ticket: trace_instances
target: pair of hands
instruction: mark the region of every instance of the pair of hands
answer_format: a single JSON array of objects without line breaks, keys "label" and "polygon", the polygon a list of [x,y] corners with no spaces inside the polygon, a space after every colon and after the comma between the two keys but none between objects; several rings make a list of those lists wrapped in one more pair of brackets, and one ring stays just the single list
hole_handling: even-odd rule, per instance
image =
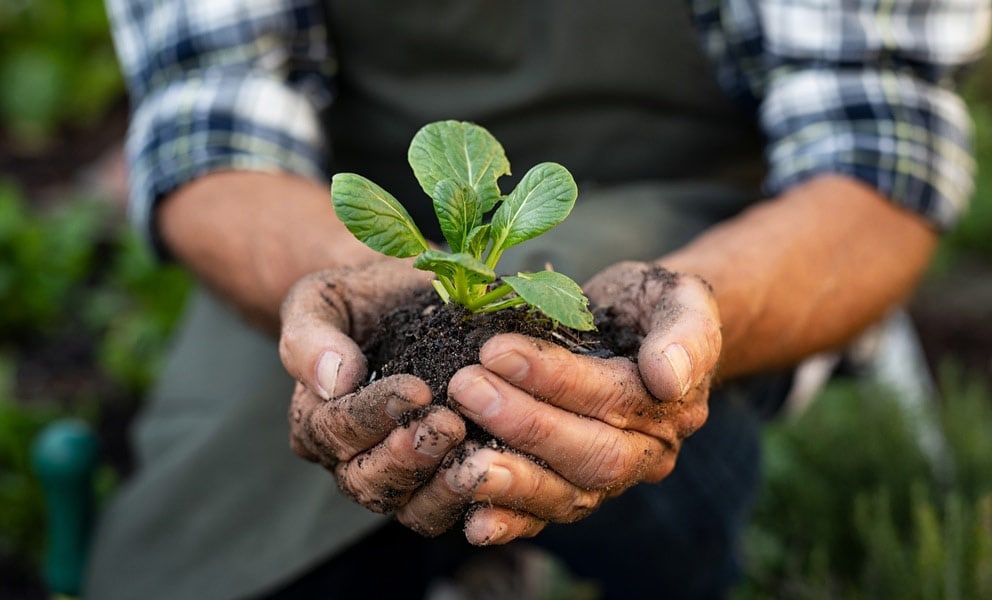
[{"label": "pair of hands", "polygon": [[[623,262],[606,269],[588,282],[584,289],[594,304],[613,307],[619,318],[635,325],[644,336],[636,364],[625,358],[602,359],[576,355],[560,347],[514,334],[496,335],[480,349],[479,363],[460,369],[447,385],[457,411],[433,404],[427,384],[411,375],[391,376],[359,389],[366,376],[365,358],[355,340],[365,339],[379,315],[405,300],[412,291],[427,284],[426,275],[401,262],[386,260],[359,268],[316,272],[296,284],[283,303],[280,354],[285,367],[297,381],[289,413],[291,444],[295,453],[332,471],[341,489],[358,503],[376,512],[394,512],[399,522],[424,535],[439,535],[463,519],[466,538],[473,544],[498,544],[537,534],[548,522],[573,522],[589,514],[606,499],[638,483],[663,479],[672,471],[682,441],[706,421],[709,386],[721,349],[720,320],[713,295],[702,279],[670,274],[646,263]],[[501,451],[464,440],[466,418],[523,453]]]}]

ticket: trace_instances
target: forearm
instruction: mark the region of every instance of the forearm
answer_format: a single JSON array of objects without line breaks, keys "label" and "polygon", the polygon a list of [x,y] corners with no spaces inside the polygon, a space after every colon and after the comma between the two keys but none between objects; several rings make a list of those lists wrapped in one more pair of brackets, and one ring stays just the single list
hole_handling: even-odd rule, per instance
[{"label": "forearm", "polygon": [[204,176],[181,188],[161,202],[158,215],[160,234],[171,253],[194,272],[204,283],[230,302],[249,320],[269,332],[279,331],[278,309],[289,287],[306,274],[322,269],[366,263],[383,257],[357,241],[336,217],[331,204],[329,188],[293,175],[229,171]]},{"label": "forearm", "polygon": [[921,218],[892,204],[873,190],[853,180],[836,176],[816,178],[715,228],[682,249],[657,261],[668,269],[698,274],[712,284],[721,315],[724,341],[718,376],[726,378],[789,365],[812,353],[843,344],[909,294],[932,254],[937,236]]}]

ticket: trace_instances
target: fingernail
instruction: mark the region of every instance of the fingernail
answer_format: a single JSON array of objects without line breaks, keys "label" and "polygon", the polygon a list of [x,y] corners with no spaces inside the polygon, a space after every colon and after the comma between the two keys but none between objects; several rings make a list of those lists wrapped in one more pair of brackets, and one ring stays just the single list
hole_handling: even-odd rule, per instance
[{"label": "fingernail", "polygon": [[501,495],[508,490],[512,482],[512,477],[511,473],[507,468],[496,465],[490,466],[483,480],[486,489],[486,493],[491,496]]},{"label": "fingernail", "polygon": [[517,352],[513,351],[509,351],[494,358],[486,363],[486,368],[500,375],[505,379],[511,382],[517,382],[523,380],[527,375],[529,371],[529,363],[524,357]]},{"label": "fingernail", "polygon": [[680,392],[680,397],[684,396],[688,391],[689,381],[692,366],[690,357],[688,353],[682,345],[676,343],[668,346],[663,350],[663,354],[670,366],[679,384]]},{"label": "fingernail", "polygon": [[453,438],[433,427],[425,423],[421,423],[418,428],[415,434],[414,449],[421,453],[435,458],[441,456],[450,449],[454,442]]},{"label": "fingernail", "polygon": [[470,543],[481,546],[486,546],[501,538],[508,528],[504,522],[487,520],[475,519],[466,524],[465,532],[466,536]]},{"label": "fingernail", "polygon": [[486,418],[494,416],[499,410],[501,402],[499,394],[495,387],[484,377],[477,378],[452,391],[452,398],[468,412],[474,416]]},{"label": "fingernail", "polygon": [[406,399],[394,395],[389,397],[385,405],[385,411],[387,415],[396,420],[398,420],[402,418],[404,414],[412,408],[411,404]]},{"label": "fingernail", "polygon": [[316,377],[317,393],[325,400],[329,400],[332,396],[336,387],[336,383],[340,369],[342,360],[340,355],[331,351],[326,351],[319,358],[316,369]]}]

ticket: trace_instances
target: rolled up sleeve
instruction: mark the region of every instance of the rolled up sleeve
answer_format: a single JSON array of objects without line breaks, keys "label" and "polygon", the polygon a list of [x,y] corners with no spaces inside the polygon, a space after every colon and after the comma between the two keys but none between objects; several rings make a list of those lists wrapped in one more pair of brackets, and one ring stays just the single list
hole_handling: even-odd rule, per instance
[{"label": "rolled up sleeve", "polygon": [[325,24],[319,3],[302,0],[181,0],[107,0],[116,47],[132,100],[133,110],[126,145],[131,187],[129,203],[131,219],[160,252],[154,221],[156,202],[186,183],[209,172],[232,169],[292,173],[320,180],[327,178],[319,113],[330,101],[330,76]]},{"label": "rolled up sleeve", "polygon": [[775,194],[821,173],[841,173],[862,180],[896,202],[921,214],[940,230],[951,227],[965,209],[973,191],[972,124],[966,107],[955,88],[962,68],[980,57],[989,35],[990,7],[988,0],[865,2],[837,2],[833,0],[776,1],[758,2],[766,63],[759,117],[768,139],[769,191]]}]

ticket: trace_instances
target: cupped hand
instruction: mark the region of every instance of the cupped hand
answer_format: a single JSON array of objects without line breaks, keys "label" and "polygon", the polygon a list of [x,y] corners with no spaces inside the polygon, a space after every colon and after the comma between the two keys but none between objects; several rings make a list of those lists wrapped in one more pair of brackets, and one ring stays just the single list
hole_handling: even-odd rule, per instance
[{"label": "cupped hand", "polygon": [[711,291],[700,278],[670,273],[645,263],[619,263],[596,276],[585,287],[591,299],[600,306],[611,306],[617,320],[636,328],[644,335],[636,364],[625,358],[603,359],[575,354],[561,347],[511,333],[491,338],[480,351],[480,364],[464,368],[453,377],[447,390],[461,413],[506,443],[512,450],[466,444],[461,458],[449,462],[396,513],[401,522],[423,534],[436,534],[453,526],[466,507],[471,507],[465,519],[465,535],[474,544],[497,544],[537,534],[548,522],[570,522],[583,518],[607,499],[640,482],[658,481],[671,473],[683,440],[703,425],[707,416],[709,387],[721,350],[720,319]]},{"label": "cupped hand", "polygon": [[433,474],[445,454],[465,437],[464,419],[448,408],[430,406],[431,392],[425,382],[410,375],[391,376],[359,389],[366,376],[366,361],[358,343],[368,336],[380,315],[408,300],[413,292],[428,285],[429,276],[400,261],[384,260],[360,268],[323,271],[306,276],[292,288],[281,308],[280,356],[285,368],[298,381],[291,401],[289,417],[291,447],[300,457],[319,463],[332,472],[343,492],[365,507],[378,512],[388,512],[404,505],[414,490]]}]

